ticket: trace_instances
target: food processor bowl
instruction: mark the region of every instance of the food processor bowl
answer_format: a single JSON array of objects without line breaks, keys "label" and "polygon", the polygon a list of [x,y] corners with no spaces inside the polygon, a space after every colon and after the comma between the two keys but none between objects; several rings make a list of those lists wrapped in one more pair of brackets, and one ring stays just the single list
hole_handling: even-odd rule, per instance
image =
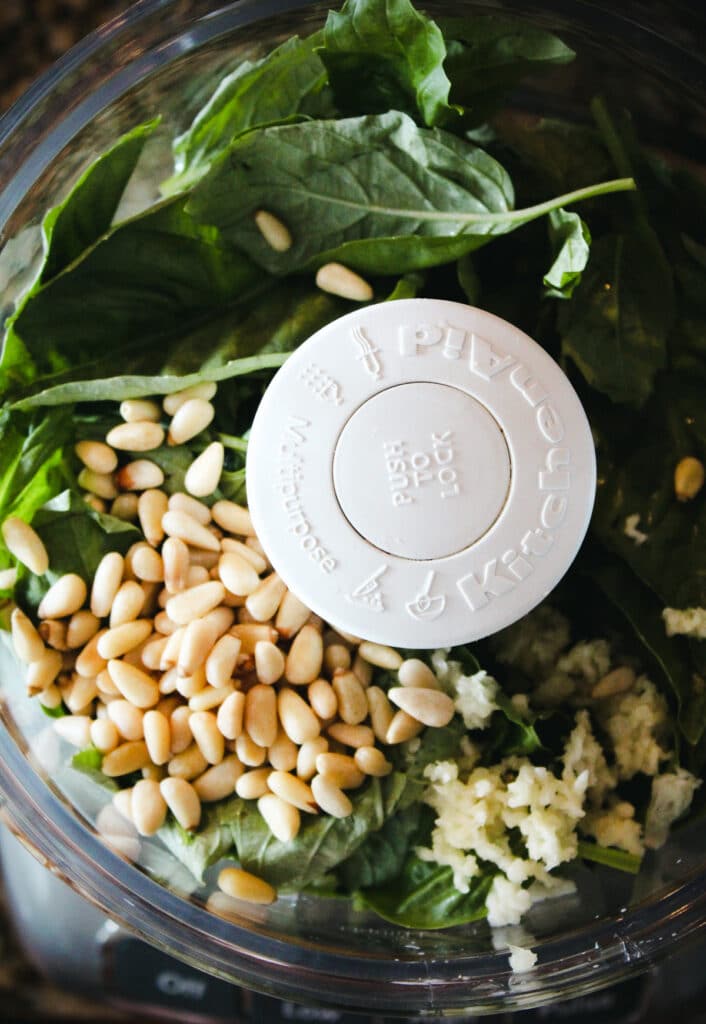
[{"label": "food processor bowl", "polygon": [[[111,917],[153,945],[212,974],[250,988],[301,1002],[394,1015],[488,1013],[535,1006],[600,988],[641,970],[701,933],[706,925],[706,824],[697,820],[675,831],[664,848],[649,853],[637,879],[607,869],[574,867],[575,894],[535,905],[519,929],[491,930],[485,922],[437,931],[400,929],[338,900],[324,900],[310,894],[283,897],[271,906],[211,913],[195,895],[196,884],[156,840],[145,840],[132,860],[105,841],[96,825],[105,797],[91,782],[65,766],[59,740],[39,708],[28,701],[11,662],[0,663],[0,788],[3,820],[46,866]],[[245,59],[261,56],[293,34],[307,34],[322,24],[327,5],[299,0],[240,0],[226,5],[200,0],[144,0],[81,43],[28,91],[0,123],[0,227],[5,246],[0,257],[0,319],[8,316],[31,279],[41,254],[40,218],[67,193],[87,165],[131,127],[160,113],[161,127],[147,147],[120,212],[134,212],[158,199],[158,185],[170,171],[170,139],[187,125],[218,76]],[[572,2],[443,4],[430,0],[424,5],[429,15],[502,12],[554,31],[578,52],[575,63],[525,83],[507,102],[517,116],[555,116],[586,122],[590,98],[598,91],[617,97],[630,109],[642,141],[693,165],[703,151],[705,64],[696,50],[698,15],[654,8],[680,28],[668,31],[650,18],[650,5],[625,5],[621,12],[606,4]],[[539,958],[532,972],[517,974],[509,968],[507,942],[531,946]]]}]

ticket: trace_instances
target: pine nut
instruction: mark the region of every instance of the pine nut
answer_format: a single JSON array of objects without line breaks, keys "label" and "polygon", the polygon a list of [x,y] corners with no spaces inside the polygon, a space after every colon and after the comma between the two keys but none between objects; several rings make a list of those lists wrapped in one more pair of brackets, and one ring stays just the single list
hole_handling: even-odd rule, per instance
[{"label": "pine nut", "polygon": [[152,707],[158,703],[160,696],[158,684],[148,675],[140,669],[123,661],[113,659],[108,662],[108,670],[113,681],[125,699],[137,707],[143,709]]},{"label": "pine nut", "polygon": [[246,608],[256,621],[266,622],[274,617],[286,591],[286,586],[276,573],[272,573],[260,582],[256,590],[248,595],[245,604]]},{"label": "pine nut", "polygon": [[318,717],[324,721],[332,718],[337,714],[338,708],[338,699],[331,684],[326,679],[320,678],[311,683],[308,688],[307,693],[310,705]]},{"label": "pine nut", "polygon": [[384,691],[378,687],[372,685],[366,692],[372,728],[376,738],[381,742],[386,742],[387,733],[395,713]]},{"label": "pine nut", "polygon": [[373,731],[370,727],[363,725],[352,725],[341,722],[336,722],[329,726],[326,731],[330,738],[348,747],[355,748],[374,745],[375,737]]},{"label": "pine nut", "polygon": [[255,644],[255,669],[259,683],[271,685],[278,681],[283,675],[285,666],[285,658],[283,652],[274,644],[268,641],[261,641]]},{"label": "pine nut", "polygon": [[144,739],[144,715],[142,711],[125,699],[112,700],[107,707],[108,718],[113,722],[122,738],[127,741],[136,741]]},{"label": "pine nut", "polygon": [[62,697],[61,692],[56,685],[50,685],[47,689],[38,694],[38,700],[43,707],[49,710],[54,710],[62,704]]},{"label": "pine nut", "polygon": [[413,658],[404,661],[401,665],[398,671],[398,675],[399,681],[402,686],[409,687],[428,688],[435,689],[439,688],[437,677],[427,664],[419,659]]},{"label": "pine nut", "polygon": [[0,591],[11,590],[16,584],[18,575],[16,567],[3,570],[0,570]]},{"label": "pine nut", "polygon": [[166,611],[161,611],[155,616],[153,624],[156,632],[166,636],[170,636],[180,628],[178,624],[173,621],[169,616]]},{"label": "pine nut", "polygon": [[226,739],[235,740],[242,734],[245,704],[245,696],[242,692],[236,691],[226,698],[219,708],[217,715],[217,723],[219,730]]},{"label": "pine nut", "polygon": [[187,590],[203,583],[209,582],[212,578],[208,570],[202,566],[192,564],[189,568],[187,579]]},{"label": "pine nut", "polygon": [[159,405],[154,401],[143,399],[129,399],[121,402],[119,411],[121,416],[126,422],[131,423],[145,421],[158,423],[161,418],[161,411]]},{"label": "pine nut", "polygon": [[163,408],[166,413],[171,416],[175,415],[179,408],[189,400],[197,398],[205,401],[209,401],[215,396],[217,389],[217,385],[213,382],[204,382],[165,396],[162,403]]},{"label": "pine nut", "polygon": [[246,731],[253,741],[260,746],[267,748],[274,742],[277,734],[277,695],[271,687],[261,684],[256,684],[245,694],[244,726]]},{"label": "pine nut", "polygon": [[179,675],[184,676],[192,676],[200,667],[205,665],[206,659],[212,650],[215,639],[212,626],[204,619],[197,619],[189,623],[185,629],[179,650],[179,655],[177,664]]},{"label": "pine nut", "polygon": [[99,692],[104,698],[109,697],[120,698],[120,692],[113,682],[106,668],[99,673],[96,677],[96,683]]},{"label": "pine nut", "polygon": [[235,755],[229,755],[217,765],[210,768],[193,782],[194,789],[202,802],[212,802],[223,799],[234,794],[236,783],[243,773],[243,767]]},{"label": "pine nut", "polygon": [[158,710],[154,709],[146,712],[143,719],[144,739],[152,761],[156,765],[160,766],[166,764],[171,758],[171,733],[169,721],[165,714]]},{"label": "pine nut", "polygon": [[362,658],[357,652],[352,667],[352,668],[361,685],[366,689],[371,685],[373,674],[373,666]]},{"label": "pine nut", "polygon": [[87,590],[86,585],[82,578],[76,574],[70,573],[62,576],[52,585],[41,600],[37,614],[40,619],[50,619],[63,618],[71,615],[82,607],[87,597]]},{"label": "pine nut", "polygon": [[105,475],[96,473],[89,469],[84,467],[79,473],[77,479],[79,486],[89,492],[89,494],[94,495],[102,499],[112,500],[117,497],[118,491],[112,475]]},{"label": "pine nut", "polygon": [[193,737],[188,723],[192,712],[188,706],[179,706],[171,714],[170,719],[171,741],[171,750],[172,754],[177,755],[182,753],[191,745]]},{"label": "pine nut", "polygon": [[193,742],[182,752],[172,757],[168,764],[168,772],[169,776],[177,777],[192,780],[201,775],[208,767],[208,762],[197,744]]},{"label": "pine nut", "polygon": [[178,492],[173,494],[169,497],[168,504],[169,510],[182,512],[187,514],[201,525],[206,526],[211,523],[211,511],[207,505],[193,497],[183,492]]},{"label": "pine nut", "polygon": [[92,702],[98,695],[97,685],[95,680],[86,677],[76,676],[63,695],[64,702],[69,710],[73,714],[80,714],[87,708],[89,708]]},{"label": "pine nut", "polygon": [[374,666],[391,671],[397,671],[403,662],[402,656],[397,651],[390,647],[383,645],[366,641],[364,641],[360,644],[359,653],[361,657]]},{"label": "pine nut", "polygon": [[310,781],[317,772],[316,765],[317,756],[328,751],[328,741],[323,737],[320,736],[314,739],[304,742],[299,749],[297,757],[296,770],[298,776],[305,781]]},{"label": "pine nut", "polygon": [[[53,649],[62,651],[69,650],[69,644],[67,643],[68,623],[58,618],[46,618],[39,625],[38,635],[48,647],[53,647]],[[25,658],[20,658],[20,660],[25,660]],[[42,646],[42,654],[44,649]]]},{"label": "pine nut", "polygon": [[687,456],[679,461],[675,468],[674,475],[674,488],[677,499],[681,502],[691,500],[699,493],[703,486],[705,477],[704,465],[700,460],[692,456]]},{"label": "pine nut", "polygon": [[97,643],[97,653],[106,661],[123,656],[146,641],[152,632],[152,622],[148,619],[138,619],[109,629],[103,632]]},{"label": "pine nut", "polygon": [[118,777],[130,774],[141,769],[150,763],[149,755],[144,741],[132,741],[123,744],[105,756],[103,760],[101,770],[110,777]]},{"label": "pine nut", "polygon": [[234,626],[231,631],[232,635],[240,639],[241,643],[241,650],[243,654],[250,654],[254,655],[256,645],[260,642],[270,642],[274,643],[277,639],[277,633],[275,629],[266,624],[252,623],[247,623]]},{"label": "pine nut", "polygon": [[160,659],[159,670],[165,672],[175,667],[178,661],[181,646],[185,633],[186,627],[179,627],[167,636],[165,645]]},{"label": "pine nut", "polygon": [[164,482],[164,474],[160,467],[149,459],[137,459],[119,469],[115,476],[116,483],[121,490],[134,491],[161,487]]},{"label": "pine nut", "polygon": [[176,688],[187,700],[199,693],[206,687],[205,669],[201,666],[192,676],[186,677],[178,677]]},{"label": "pine nut", "polygon": [[91,741],[91,719],[87,716],[82,716],[70,715],[54,720],[54,729],[64,740],[73,746],[82,749],[88,747]]},{"label": "pine nut", "polygon": [[108,753],[117,747],[120,741],[118,731],[114,723],[107,718],[92,721],[90,727],[90,741],[94,747],[104,754]]},{"label": "pine nut", "polygon": [[621,666],[609,672],[596,683],[591,692],[592,699],[601,699],[625,692],[633,687],[636,677],[634,670],[627,666]]},{"label": "pine nut", "polygon": [[225,686],[232,677],[235,671],[237,660],[241,647],[241,641],[236,637],[226,634],[218,639],[208,657],[206,663],[206,678],[210,685],[217,688]]},{"label": "pine nut", "polygon": [[283,729],[294,743],[300,744],[317,737],[320,732],[320,723],[310,706],[294,690],[285,687],[278,693],[278,710]]},{"label": "pine nut", "polygon": [[215,765],[223,761],[225,750],[225,742],[223,736],[218,729],[216,715],[209,711],[199,711],[193,713],[189,720],[190,729],[199,748],[209,764]]},{"label": "pine nut", "polygon": [[366,775],[377,777],[383,777],[388,775],[392,770],[393,766],[385,757],[382,751],[378,748],[372,746],[368,747],[360,747],[355,751],[354,760],[357,767]]},{"label": "pine nut", "polygon": [[107,667],[107,660],[101,657],[98,651],[98,645],[103,635],[109,631],[104,629],[98,631],[88,642],[81,652],[78,654],[75,665],[76,671],[81,675],[95,677]]},{"label": "pine nut", "polygon": [[168,497],[162,490],[150,489],[143,492],[138,498],[138,515],[142,531],[148,543],[154,547],[158,546],[164,538],[164,530],[161,522],[168,509]]},{"label": "pine nut", "polygon": [[350,668],[351,662],[350,652],[344,645],[336,643],[332,643],[325,647],[324,654],[324,666],[327,672],[332,675],[338,669],[345,670]]},{"label": "pine nut", "polygon": [[352,813],[353,806],[349,798],[335,783],[325,776],[315,775],[311,782],[311,788],[315,799],[322,811],[336,818],[344,818]]},{"label": "pine nut", "polygon": [[171,537],[177,537],[189,545],[209,551],[218,552],[220,548],[220,544],[217,538],[212,534],[208,528],[200,523],[188,513],[182,511],[170,509],[163,517],[162,524],[167,535]]},{"label": "pine nut", "polygon": [[122,451],[137,452],[146,452],[160,447],[164,440],[164,430],[160,425],[148,420],[122,423],[110,430],[106,438],[107,444],[114,448]]},{"label": "pine nut", "polygon": [[226,552],[219,558],[218,569],[220,578],[230,593],[240,596],[245,596],[255,593],[260,585],[260,580],[253,566],[242,556],[234,552]]},{"label": "pine nut", "polygon": [[181,625],[186,625],[196,619],[204,616],[219,605],[225,596],[225,587],[219,581],[209,581],[183,591],[169,598],[166,609],[167,614],[171,620]]},{"label": "pine nut", "polygon": [[149,582],[162,582],[164,578],[164,569],[161,554],[145,543],[139,543],[132,555],[132,570],[138,580]]},{"label": "pine nut", "polygon": [[219,888],[230,897],[247,902],[266,905],[271,904],[276,898],[276,890],[264,880],[250,873],[238,868],[225,868],[219,873],[218,882]]},{"label": "pine nut", "polygon": [[137,495],[130,493],[125,493],[118,495],[111,505],[110,514],[124,521],[136,521],[138,512],[138,499]]},{"label": "pine nut", "polygon": [[222,687],[216,687],[208,686],[199,692],[189,698],[189,706],[192,711],[209,711],[219,707],[234,691],[233,684],[230,683]]},{"label": "pine nut", "polygon": [[283,801],[309,814],[316,814],[318,810],[311,788],[301,779],[285,771],[274,771],[269,775],[268,784],[271,791]]},{"label": "pine nut", "polygon": [[29,524],[17,517],[8,517],[2,524],[2,535],[7,548],[14,557],[36,575],[41,576],[47,572],[49,565],[49,558],[45,547],[40,537]]},{"label": "pine nut", "polygon": [[173,694],[162,698],[159,702],[155,709],[165,716],[168,719],[177,708],[183,706],[178,696]]},{"label": "pine nut", "polygon": [[243,799],[254,800],[269,792],[268,779],[271,772],[271,767],[266,767],[262,768],[256,768],[241,775],[237,780],[235,786],[235,793]]},{"label": "pine nut", "polygon": [[294,839],[299,831],[301,823],[299,811],[295,806],[283,800],[274,793],[267,793],[259,798],[257,802],[258,809],[275,838],[282,842],[287,843]]},{"label": "pine nut", "polygon": [[105,443],[98,441],[85,440],[77,443],[74,449],[77,456],[87,469],[96,474],[105,476],[113,473],[117,466],[118,460],[115,451]]},{"label": "pine nut", "polygon": [[126,581],[121,585],[116,594],[110,612],[110,625],[111,629],[136,621],[145,606],[146,597],[143,588],[136,581]]},{"label": "pine nut", "polygon": [[336,695],[338,704],[338,712],[342,720],[347,724],[356,725],[364,721],[368,714],[368,704],[364,689],[355,675],[352,671],[337,670],[332,681],[332,687]]},{"label": "pine nut", "polygon": [[293,771],[296,767],[298,756],[298,747],[289,737],[284,730],[280,726],[275,740],[268,749],[268,760],[273,769],[284,772],[288,772]]},{"label": "pine nut", "polygon": [[364,780],[364,774],[350,755],[326,752],[318,755],[316,759],[316,769],[319,774],[327,777],[341,789],[353,789],[359,787]]},{"label": "pine nut", "polygon": [[184,830],[189,830],[197,827],[201,818],[201,803],[193,786],[185,779],[180,777],[176,778],[171,777],[163,780],[160,784],[161,793],[170,810]]},{"label": "pine nut", "polygon": [[235,752],[242,763],[249,767],[258,767],[264,763],[267,755],[267,751],[265,747],[260,745],[253,740],[247,732],[242,731],[235,741]]},{"label": "pine nut", "polygon": [[374,293],[370,284],[359,275],[338,262],[330,262],[320,267],[316,274],[315,283],[321,290],[356,302],[369,302],[373,297]]},{"label": "pine nut", "polygon": [[221,442],[212,442],[191,464],[185,475],[184,485],[189,494],[199,497],[211,495],[218,486],[223,468],[224,456],[224,448]]},{"label": "pine nut", "polygon": [[290,249],[292,245],[292,237],[290,231],[282,221],[269,211],[261,209],[255,212],[254,220],[266,243],[274,250],[281,253]]},{"label": "pine nut", "polygon": [[169,445],[175,446],[187,442],[207,428],[214,418],[215,412],[213,405],[208,401],[198,398],[191,398],[179,406],[170,423],[167,440]]},{"label": "pine nut", "polygon": [[15,652],[21,661],[28,663],[39,661],[45,654],[45,646],[41,637],[30,620],[20,608],[14,608],[11,617],[11,628],[13,645]]},{"label": "pine nut", "polygon": [[40,660],[32,662],[29,666],[27,672],[27,687],[31,695],[46,690],[55,680],[62,668],[63,662],[61,653],[53,650],[47,650]]},{"label": "pine nut", "polygon": [[71,650],[83,648],[97,633],[100,625],[99,619],[93,613],[88,610],[82,610],[77,612],[72,616],[67,625],[66,638],[66,645]]},{"label": "pine nut", "polygon": [[212,506],[211,511],[212,516],[217,525],[227,532],[239,536],[254,536],[255,532],[248,509],[229,500],[219,500]]},{"label": "pine nut", "polygon": [[123,578],[124,566],[123,556],[117,552],[109,552],[101,560],[96,570],[92,586],[90,600],[90,611],[99,619],[108,616]]},{"label": "pine nut", "polygon": [[167,811],[167,805],[158,782],[144,777],[136,783],[132,791],[131,808],[132,820],[140,834],[146,836],[153,835],[163,825]]},{"label": "pine nut", "polygon": [[264,573],[267,569],[269,564],[265,558],[242,542],[230,537],[224,537],[221,542],[221,547],[224,552],[232,552],[239,555],[253,567],[258,575]]},{"label": "pine nut", "polygon": [[176,537],[170,537],[163,543],[162,552],[164,578],[167,594],[172,595],[186,589],[190,564],[189,550],[184,541]]},{"label": "pine nut", "polygon": [[305,625],[296,635],[286,659],[285,675],[288,682],[296,685],[311,683],[319,677],[323,661],[323,645],[322,638],[318,630],[311,625]]},{"label": "pine nut", "polygon": [[267,561],[267,568],[271,568],[268,557],[262,545],[257,536],[254,533],[246,537],[244,544]]},{"label": "pine nut", "polygon": [[423,725],[438,728],[446,726],[452,720],[455,710],[454,702],[447,694],[435,689],[416,687],[394,687],[389,689],[387,695],[389,700]]},{"label": "pine nut", "polygon": [[85,503],[95,511],[101,514],[107,513],[107,501],[92,493],[84,493],[82,496]]},{"label": "pine nut", "polygon": [[419,734],[423,728],[423,724],[404,710],[399,710],[394,714],[387,731],[385,741],[388,745],[392,745],[405,742]]},{"label": "pine nut", "polygon": [[[113,795],[112,802],[112,806],[116,809],[118,813],[124,820],[132,825],[132,788],[120,790]],[[129,834],[133,834],[131,829]]]},{"label": "pine nut", "polygon": [[280,605],[275,625],[282,638],[289,639],[294,637],[308,621],[311,612],[291,591],[287,591]]}]

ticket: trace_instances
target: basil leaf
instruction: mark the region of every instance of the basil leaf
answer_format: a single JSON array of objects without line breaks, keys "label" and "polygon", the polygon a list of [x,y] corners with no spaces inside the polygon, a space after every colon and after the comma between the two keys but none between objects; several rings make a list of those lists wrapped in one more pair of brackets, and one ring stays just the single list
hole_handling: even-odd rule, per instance
[{"label": "basil leaf", "polygon": [[21,576],[16,586],[17,600],[25,609],[34,613],[47,590],[59,577],[67,573],[77,573],[90,586],[99,563],[108,551],[126,552],[131,545],[142,538],[140,531],[133,525],[117,518],[97,512],[83,501],[74,491],[64,491],[45,505],[35,514],[32,524],[48,551],[50,568],[42,578],[27,572]]},{"label": "basil leaf", "polygon": [[56,276],[78,258],[110,228],[118,205],[147,140],[156,129],[160,119],[155,119],[135,128],[123,136],[85,171],[67,198],[47,213],[42,223],[46,256],[39,281],[44,283]]},{"label": "basil leaf", "polygon": [[678,706],[678,723],[687,741],[692,744],[698,743],[706,728],[706,696],[701,685],[695,684],[688,643],[681,637],[667,637],[661,615],[663,605],[632,574],[628,568],[615,561],[608,565],[596,566],[587,573],[623,618],[653,667],[676,698]]},{"label": "basil leaf", "polygon": [[666,365],[666,345],[673,318],[671,272],[653,235],[640,232],[605,236],[594,244],[591,259],[580,284],[570,301],[562,305],[559,318],[563,353],[572,359],[590,385],[614,401],[642,406],[652,391],[655,374]]},{"label": "basil leaf", "polygon": [[395,879],[377,887],[368,888],[355,894],[354,900],[356,908],[372,910],[387,921],[407,928],[428,929],[440,929],[468,923],[486,917],[485,902],[494,878],[494,873],[483,873],[471,881],[469,893],[461,893],[453,884],[452,868],[421,860],[413,853],[408,856],[400,873]]},{"label": "basil leaf", "polygon": [[95,783],[113,792],[117,791],[119,787],[116,781],[102,772],[103,754],[94,747],[89,747],[73,755],[71,762],[72,768],[81,772],[87,776]]},{"label": "basil leaf", "polygon": [[543,279],[545,287],[545,296],[562,299],[570,298],[581,279],[582,274],[588,262],[591,242],[591,235],[585,222],[574,212],[558,209],[549,214],[549,233],[555,260]]},{"label": "basil leaf", "polygon": [[401,870],[413,840],[418,831],[422,808],[419,803],[415,803],[389,818],[377,832],[373,832],[360,847],[344,860],[338,871],[339,878],[347,891],[352,892],[358,889],[381,885],[395,878]]},{"label": "basil leaf", "polygon": [[447,42],[448,55],[444,66],[452,83],[451,96],[454,101],[485,117],[500,100],[526,76],[571,62],[576,54],[556,36],[542,29],[527,25],[513,19],[497,16],[470,15],[440,19],[439,25]]},{"label": "basil leaf", "polygon": [[424,730],[418,744],[404,745],[401,750],[393,750],[392,756],[399,771],[405,774],[405,786],[398,803],[399,809],[403,810],[420,800],[429,784],[424,774],[428,765],[438,761],[453,759],[459,754],[462,736],[466,733],[464,724],[458,716],[454,716],[450,723],[442,728],[429,728]]},{"label": "basil leaf", "polygon": [[293,37],[257,62],[244,61],[235,71],[223,78],[207,103],[197,115],[189,129],[174,141],[175,175],[162,185],[163,194],[170,194],[190,188],[208,172],[212,164],[234,139],[253,127],[285,120],[299,114],[326,116],[332,111],[326,101],[326,71],[315,49],[321,41],[321,32],[303,40]]},{"label": "basil leaf", "polygon": [[214,317],[214,312],[239,300],[260,282],[263,275],[246,257],[221,247],[213,238],[198,229],[184,213],[179,201],[171,201],[119,227],[93,247],[80,260],[31,295],[12,326],[36,364],[36,377],[51,376],[66,370],[83,377],[103,376],[93,368],[120,360],[125,370],[130,370],[130,359],[150,363],[156,372],[160,367],[162,348],[170,338],[183,336],[190,324]]},{"label": "basil leaf", "polygon": [[[73,436],[73,424],[71,410],[60,410],[34,417],[3,409],[0,413],[0,521],[14,514],[27,521],[31,521],[37,509],[67,486],[72,477],[68,468],[66,450]],[[0,536],[0,568],[11,564],[11,558]]]},{"label": "basil leaf", "polygon": [[[352,267],[372,273],[397,274],[453,260],[487,242],[491,236],[506,233],[563,205],[601,192],[632,188],[632,181],[608,182],[522,210],[512,210],[513,190],[509,176],[497,161],[481,149],[440,130],[418,129],[407,115],[393,111],[387,114],[331,121],[318,121],[259,129],[236,141],[194,192],[186,208],[197,220],[215,226],[225,241],[240,247],[271,273],[288,273],[337,259]],[[286,223],[294,239],[290,249],[279,253],[267,244],[254,223],[253,212],[265,206]]]},{"label": "basil leaf", "polygon": [[578,857],[631,874],[637,874],[641,866],[641,857],[622,850],[601,846],[595,843],[579,839],[578,846]]},{"label": "basil leaf", "polygon": [[232,850],[233,840],[230,822],[242,805],[241,799],[235,797],[204,809],[198,829],[192,832],[185,830],[171,814],[158,832],[159,838],[171,853],[181,862],[200,883],[204,883],[204,873],[207,868],[225,856]]},{"label": "basil leaf", "polygon": [[379,113],[392,109],[420,115],[424,123],[430,126],[438,124],[454,112],[448,102],[450,82],[444,70],[446,50],[442,34],[436,23],[420,12],[407,0],[347,0],[339,12],[330,11],[323,32],[324,41],[319,53],[328,73],[338,107],[344,114]]},{"label": "basil leaf", "polygon": [[297,891],[317,881],[350,856],[372,833],[377,831],[396,807],[405,784],[404,776],[395,772],[383,780],[374,778],[361,790],[352,795],[353,812],[345,818],[334,818],[330,816],[306,816],[296,837],[288,843],[275,839],[253,801],[243,801],[232,821],[233,836],[238,857],[243,868],[256,874],[278,888]]}]

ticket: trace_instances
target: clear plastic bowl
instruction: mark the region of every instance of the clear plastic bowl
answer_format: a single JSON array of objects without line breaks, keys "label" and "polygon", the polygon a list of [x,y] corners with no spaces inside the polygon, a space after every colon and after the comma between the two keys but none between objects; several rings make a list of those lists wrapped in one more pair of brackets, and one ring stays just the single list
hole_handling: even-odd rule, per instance
[{"label": "clear plastic bowl", "polygon": [[[702,931],[706,922],[706,826],[697,822],[676,832],[664,849],[649,855],[636,884],[617,872],[576,869],[577,895],[537,905],[523,924],[539,960],[533,973],[512,975],[506,950],[496,950],[486,923],[434,932],[406,931],[352,910],[346,903],[300,896],[222,919],[189,896],[189,879],[154,842],[144,842],[136,865],[107,846],[94,827],[102,798],[76,773],[60,768],[62,754],[47,721],[1,664],[0,786],[3,818],[43,862],[109,915],[151,943],[204,970],[250,988],[304,1002],[394,1014],[467,1012],[484,1013],[536,1005],[587,992],[639,971]],[[189,121],[215,72],[243,58],[262,54],[297,31],[304,35],[322,23],[326,5],[295,0],[242,0],[219,7],[204,0],[144,0],[76,47],[26,94],[0,124],[0,230],[9,242],[0,259],[0,313],[7,313],[27,283],[40,250],[39,224],[44,211],[63,197],[86,165],[128,128],[160,111],[164,123],[136,203],[150,202],[167,167],[170,135]],[[633,112],[642,140],[693,161],[703,150],[705,65],[696,51],[699,25],[690,26],[688,10],[664,12],[673,28],[639,24],[646,10],[628,3],[619,14],[603,4],[575,2],[490,4],[427,2],[429,14],[504,11],[557,31],[580,54],[574,64],[526,86],[512,100],[513,109],[583,120],[594,92],[618,96]]]}]

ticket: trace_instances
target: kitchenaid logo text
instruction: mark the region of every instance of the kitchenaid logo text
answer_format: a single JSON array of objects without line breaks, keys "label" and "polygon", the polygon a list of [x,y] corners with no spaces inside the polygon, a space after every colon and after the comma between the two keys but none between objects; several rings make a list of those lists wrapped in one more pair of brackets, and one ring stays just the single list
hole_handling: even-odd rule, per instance
[{"label": "kitchenaid logo text", "polygon": [[336,560],[322,544],[317,537],[302,502],[302,490],[305,464],[304,457],[307,441],[307,434],[313,424],[305,418],[289,415],[287,425],[281,434],[278,450],[276,489],[283,510],[287,519],[287,529],[297,540],[301,548],[311,560],[317,564],[322,571],[328,574],[335,570],[337,564]]},{"label": "kitchenaid logo text", "polygon": [[411,451],[408,444],[401,440],[387,441],[383,442],[383,454],[393,508],[412,504],[415,500],[415,493],[421,488],[438,483],[438,495],[443,499],[453,498],[461,494],[457,472],[454,466],[455,450],[453,434],[450,430],[431,433],[429,451]]},{"label": "kitchenaid logo text", "polygon": [[529,522],[517,545],[457,580],[457,587],[470,609],[476,611],[486,606],[492,600],[512,591],[534,571],[536,560],[546,557],[553,547],[555,531],[560,527],[567,513],[570,484],[571,450],[564,444],[565,430],[562,420],[547,390],[530,369],[511,354],[502,351],[480,336],[451,325],[402,325],[399,330],[399,351],[403,357],[415,358],[431,347],[440,345],[443,356],[450,360],[459,360],[466,354],[468,371],[488,382],[508,382],[535,413],[534,419],[544,452],[543,462],[537,469],[537,486],[541,500],[538,524]]}]

